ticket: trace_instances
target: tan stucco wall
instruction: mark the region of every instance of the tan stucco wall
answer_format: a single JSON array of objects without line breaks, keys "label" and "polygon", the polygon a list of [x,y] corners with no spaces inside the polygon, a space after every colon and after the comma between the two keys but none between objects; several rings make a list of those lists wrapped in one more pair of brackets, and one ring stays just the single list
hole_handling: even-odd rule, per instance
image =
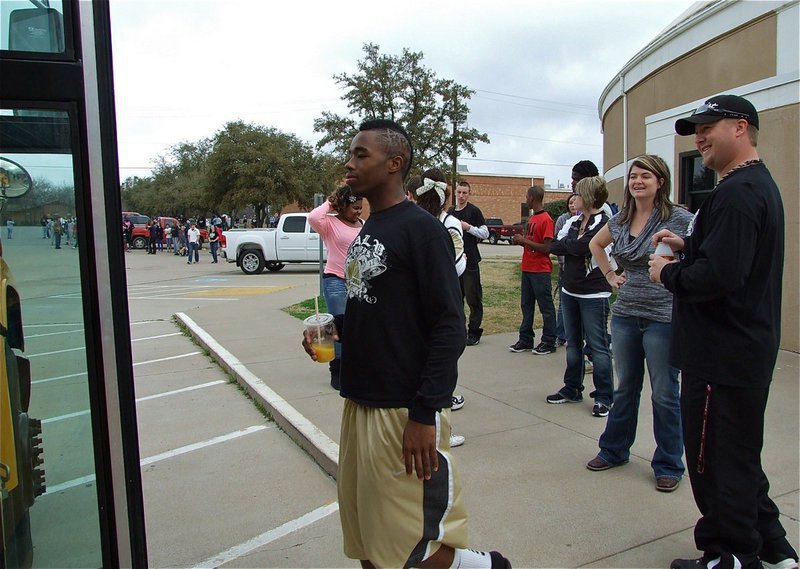
[{"label": "tan stucco wall", "polygon": [[[614,102],[612,106],[608,109],[604,117],[603,124],[603,160],[606,170],[615,165],[624,162],[623,151],[624,147],[623,132],[623,99],[621,98]],[[644,120],[642,117],[642,125]]]},{"label": "tan stucco wall", "polygon": [[[800,137],[797,126],[800,118],[800,108],[797,104],[760,113],[759,154],[769,168],[780,190],[783,199],[786,225],[783,290],[781,347],[800,353],[800,172],[798,161],[798,148],[800,148]],[[794,124],[794,128],[786,127]]]},{"label": "tan stucco wall", "polygon": [[777,18],[774,14],[749,24],[675,61],[643,81],[628,92],[628,156],[633,157],[644,152],[646,147],[644,120],[646,116],[722,91],[774,76],[776,72],[777,48]]},{"label": "tan stucco wall", "polygon": [[[776,72],[777,52],[777,16],[772,14],[736,29],[691,52],[661,68],[628,91],[628,157],[632,158],[646,150],[645,117],[720,92],[774,76]],[[781,348],[800,353],[800,229],[800,173],[798,163],[799,137],[798,133],[799,105],[793,105],[760,112],[761,129],[758,150],[770,169],[783,196],[786,225]],[[604,147],[604,171],[623,163],[622,98],[618,98],[608,109],[603,117]],[[695,149],[693,137],[676,137],[673,176],[678,176],[679,154]],[[610,200],[621,204],[624,179],[619,178],[609,182]]]},{"label": "tan stucco wall", "polygon": [[[712,94],[774,76],[776,72],[777,48],[777,16],[772,14],[761,19],[751,22],[691,52],[661,68],[629,90],[627,95],[628,117],[628,157],[632,158],[643,153],[646,148],[646,130],[644,124],[645,117]],[[604,169],[608,170],[623,161],[622,112],[622,100],[620,97],[607,111],[603,118],[604,145]]]}]

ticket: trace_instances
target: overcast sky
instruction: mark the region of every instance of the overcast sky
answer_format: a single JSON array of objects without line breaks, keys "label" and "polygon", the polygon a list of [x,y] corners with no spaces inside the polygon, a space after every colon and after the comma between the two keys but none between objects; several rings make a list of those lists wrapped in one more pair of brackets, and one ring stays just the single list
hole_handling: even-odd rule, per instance
[{"label": "overcast sky", "polygon": [[226,122],[240,119],[292,133],[312,144],[320,137],[313,130],[313,120],[326,110],[345,114],[342,93],[332,78],[335,73],[353,73],[364,43],[378,43],[383,53],[399,55],[404,47],[424,53],[423,63],[439,77],[451,79],[476,91],[470,102],[470,126],[487,133],[492,143],[478,145],[475,159],[464,155],[460,161],[472,172],[545,176],[546,184],[568,183],[572,163],[591,158],[602,169],[601,135],[597,107],[599,95],[626,63],[694,2],[690,0],[609,1],[605,0],[467,0],[453,1],[410,0],[394,3],[371,1],[328,2],[317,0],[270,2],[255,0],[111,0],[112,34],[121,178],[148,175],[156,158],[174,144],[213,136]]}]

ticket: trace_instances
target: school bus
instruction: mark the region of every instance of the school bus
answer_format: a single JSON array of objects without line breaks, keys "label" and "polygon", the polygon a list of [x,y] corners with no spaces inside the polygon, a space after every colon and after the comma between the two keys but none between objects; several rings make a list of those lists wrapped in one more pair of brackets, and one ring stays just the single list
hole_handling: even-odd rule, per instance
[{"label": "school bus", "polygon": [[[45,489],[44,479],[41,420],[28,416],[31,392],[30,363],[19,352],[24,351],[24,338],[20,298],[9,267],[3,257],[2,240],[0,240],[0,337],[2,341],[0,352],[0,495],[0,525],[2,529],[2,550],[6,567],[28,567],[32,565],[33,547],[31,533],[29,509]],[[8,198],[21,196],[30,189],[30,177],[13,161],[0,158],[0,217]]]}]

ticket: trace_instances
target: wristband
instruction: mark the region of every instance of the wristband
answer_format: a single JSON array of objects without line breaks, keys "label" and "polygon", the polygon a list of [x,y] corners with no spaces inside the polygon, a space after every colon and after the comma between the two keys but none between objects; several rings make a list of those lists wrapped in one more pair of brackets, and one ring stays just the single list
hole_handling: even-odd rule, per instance
[{"label": "wristband", "polygon": [[609,269],[605,274],[604,272],[604,277],[607,277],[608,274],[615,271],[613,270],[615,269]]}]

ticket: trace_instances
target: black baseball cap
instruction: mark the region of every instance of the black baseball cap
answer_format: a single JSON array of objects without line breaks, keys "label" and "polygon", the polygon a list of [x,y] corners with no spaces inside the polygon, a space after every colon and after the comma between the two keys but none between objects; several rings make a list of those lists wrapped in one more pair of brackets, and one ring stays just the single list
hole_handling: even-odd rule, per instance
[{"label": "black baseball cap", "polygon": [[695,134],[695,125],[712,123],[725,118],[745,119],[751,125],[758,129],[759,121],[756,109],[748,100],[738,96],[729,94],[716,96],[709,99],[702,105],[693,111],[691,116],[675,121],[675,129],[677,134],[684,136]]}]

